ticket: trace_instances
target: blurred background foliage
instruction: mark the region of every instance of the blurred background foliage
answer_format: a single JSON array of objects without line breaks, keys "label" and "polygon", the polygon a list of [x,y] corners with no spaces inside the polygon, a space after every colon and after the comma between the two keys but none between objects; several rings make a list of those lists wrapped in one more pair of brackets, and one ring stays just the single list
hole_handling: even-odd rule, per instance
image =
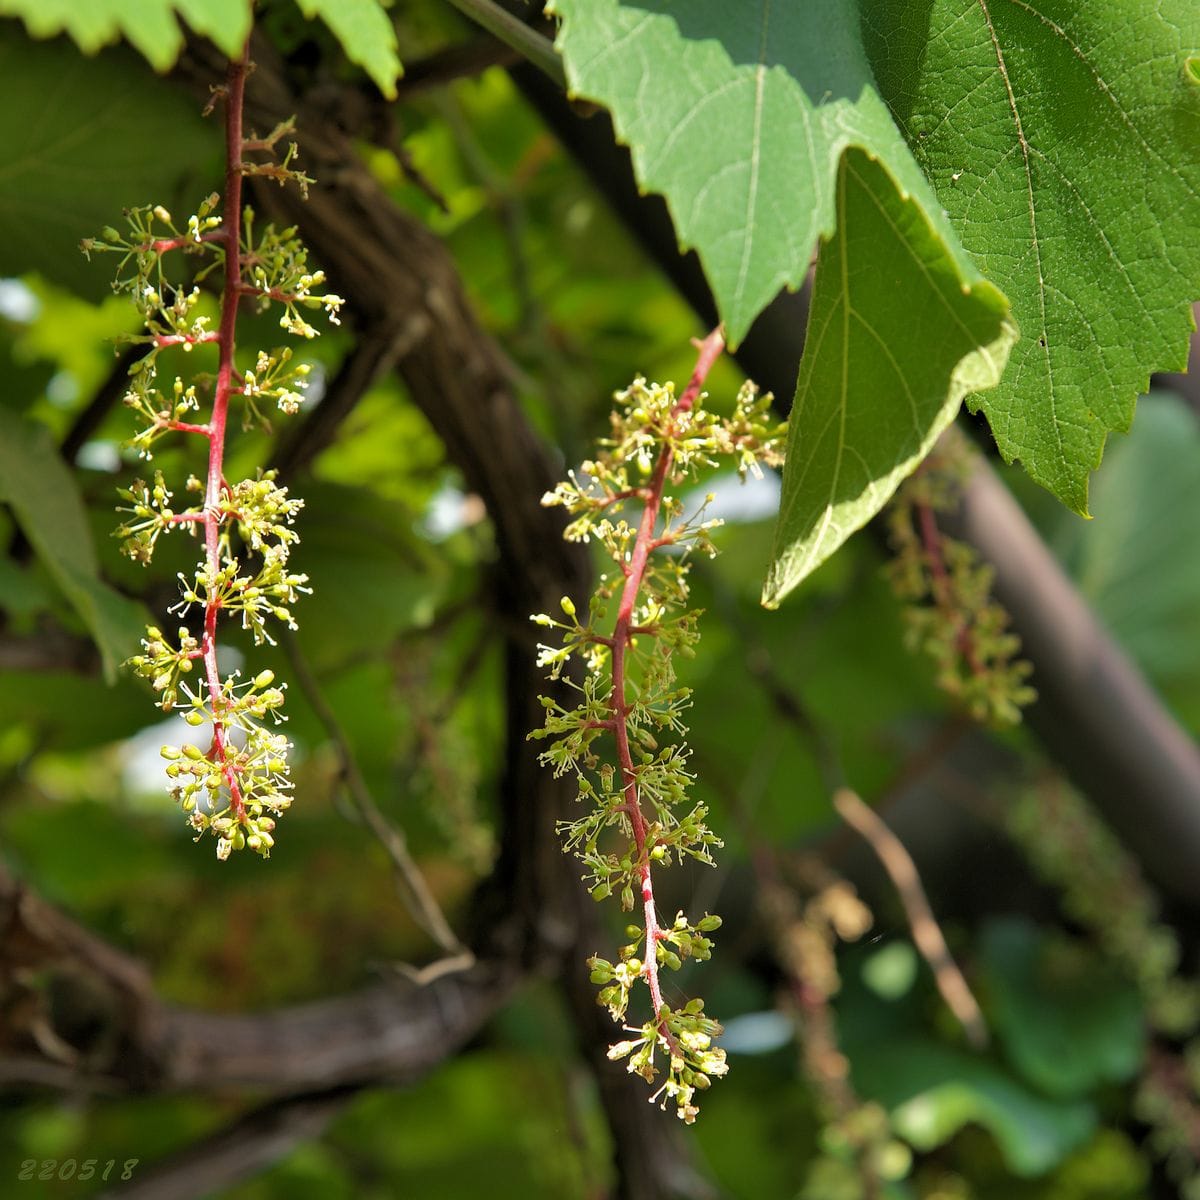
[{"label": "blurred background foliage", "polygon": [[[899,609],[883,578],[884,548],[860,535],[775,615],[756,604],[769,546],[773,481],[740,492],[717,479],[720,557],[696,569],[697,601],[707,612],[700,655],[686,667],[699,793],[727,841],[717,871],[680,868],[664,884],[728,917],[707,975],[709,1007],[727,1021],[731,1074],[711,1092],[690,1139],[725,1197],[833,1200],[863,1196],[860,1147],[869,1146],[882,1195],[900,1200],[1137,1200],[1163,1184],[1196,1197],[1195,1009],[1176,938],[1117,842],[1094,834],[1100,882],[1089,892],[1074,851],[1097,820],[1046,766],[1026,734],[968,731],[903,644]],[[299,686],[289,700],[299,799],[268,865],[241,855],[225,865],[191,843],[161,784],[157,745],[168,740],[141,688],[125,676],[11,669],[0,675],[0,854],[21,880],[145,962],[165,997],[220,1011],[256,1010],[342,992],[434,950],[395,897],[387,860],[339,794],[335,751]],[[493,548],[486,517],[401,385],[391,376],[373,387],[302,482],[301,554],[315,591],[301,604],[298,644],[387,818],[403,827],[429,883],[453,921],[491,865],[502,715],[501,635],[480,605]],[[529,417],[569,467],[606,428],[610,394],[633,376],[686,378],[697,323],[498,66],[400,102],[395,151],[362,146],[374,176],[448,244],[483,323],[502,346]],[[10,21],[0,24],[0,407],[62,444],[113,368],[112,338],[130,329],[132,313],[75,247],[125,206],[204,194],[218,176],[217,128],[198,119],[193,101],[119,49],[87,60],[64,42],[31,43]],[[322,1136],[228,1194],[238,1198],[477,1196],[593,1200],[612,1186],[610,1135],[558,990],[530,983],[473,1044],[414,1088],[360,1095]],[[1199,434],[1196,411],[1165,389],[1144,400],[1132,434],[1114,439],[1093,487],[1094,522],[1083,523],[1017,477],[1013,484],[1079,588],[1194,734],[1200,727]],[[809,739],[776,694],[782,688],[814,715],[864,797],[925,814],[918,861],[936,864],[942,812],[973,823],[969,853],[930,872],[929,890],[993,1033],[989,1050],[973,1051],[942,1007],[898,904],[835,820]],[[85,1196],[93,1184],[11,1182],[21,1159],[154,1159],[225,1123],[243,1106],[235,1095],[123,1100],[0,1089],[0,1171],[19,1195]],[[774,949],[758,891],[767,857],[782,874],[813,855],[857,881],[875,916],[868,934],[838,951],[827,1000],[859,1108],[837,1115],[804,1055],[807,1022]],[[113,489],[136,471],[121,443],[131,430],[117,404],[75,451],[73,482],[106,584],[159,612],[178,563],[164,552],[153,576],[117,556]],[[95,628],[0,506],[0,608],[8,635]],[[418,61],[468,32],[446,6],[427,2],[395,10],[405,59]],[[283,2],[266,6],[265,27],[298,61],[320,61],[329,41]],[[232,442],[233,471],[271,459],[270,439],[248,434]],[[730,406],[741,377],[726,359],[709,380],[714,406]],[[335,373],[348,337],[314,343],[319,380]],[[169,446],[156,463],[173,476],[195,470],[194,447]],[[255,657],[288,678],[288,646]],[[1164,1088],[1161,1056],[1180,1066]],[[854,1132],[865,1110],[882,1128]]]}]

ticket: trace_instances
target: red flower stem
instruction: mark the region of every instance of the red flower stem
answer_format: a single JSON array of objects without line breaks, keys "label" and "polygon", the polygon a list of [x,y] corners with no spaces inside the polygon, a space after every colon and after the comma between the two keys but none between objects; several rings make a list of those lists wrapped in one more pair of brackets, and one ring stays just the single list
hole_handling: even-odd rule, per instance
[{"label": "red flower stem", "polygon": [[[614,731],[627,811],[632,831],[640,880],[645,934],[645,953],[642,971],[649,989],[654,1016],[658,1018],[664,1005],[658,973],[657,946],[664,934],[657,920],[650,865],[653,846],[648,845],[648,825],[640,804],[637,776],[631,753],[627,723],[630,707],[627,697],[626,651],[634,632],[633,616],[649,558],[655,543],[654,532],[674,455],[669,444],[661,449],[649,484],[644,491],[645,503],[630,561],[625,571],[626,577],[612,639],[612,664]],[[723,330],[719,326],[700,343],[697,363],[687,387],[672,410],[671,420],[692,407],[712,366],[724,348]],[[673,1037],[661,1022],[659,1027],[673,1053],[676,1049]]]},{"label": "red flower stem", "polygon": [[948,578],[941,551],[941,538],[932,507],[928,504],[917,502],[915,506],[917,513],[922,541],[933,579],[933,591],[939,604],[945,605],[948,599]]},{"label": "red flower stem", "polygon": [[218,229],[200,235],[199,238],[189,235],[183,235],[178,237],[153,240],[140,248],[160,255],[173,250],[184,249],[202,243],[222,241],[223,237],[222,230]]},{"label": "red flower stem", "polygon": [[915,506],[920,527],[921,538],[933,581],[932,589],[936,605],[949,615],[955,615],[958,622],[957,643],[971,673],[978,677],[984,673],[984,667],[979,659],[968,618],[962,613],[956,613],[952,598],[951,582],[946,568],[942,551],[942,538],[932,505],[917,502]]},{"label": "red flower stem", "polygon": [[213,715],[213,736],[208,758],[221,765],[230,796],[234,819],[241,824],[246,814],[235,769],[226,751],[226,727],[221,715],[226,701],[217,663],[216,625],[221,602],[212,595],[221,566],[219,549],[224,446],[229,400],[235,372],[234,358],[238,301],[241,293],[241,237],[243,126],[243,108],[248,49],[229,64],[225,100],[226,161],[223,223],[219,232],[224,244],[224,279],[219,327],[219,361],[211,419],[208,424],[209,458],[204,508],[206,567],[210,582],[206,606],[202,650]]},{"label": "red flower stem", "polygon": [[153,335],[152,339],[155,346],[162,348],[174,346],[192,346],[219,341],[222,335],[218,332],[210,332],[197,336],[182,334],[163,334]]},{"label": "red flower stem", "polygon": [[620,501],[634,497],[646,499],[646,491],[642,488],[630,488],[611,493],[596,503],[597,510],[602,510]]}]

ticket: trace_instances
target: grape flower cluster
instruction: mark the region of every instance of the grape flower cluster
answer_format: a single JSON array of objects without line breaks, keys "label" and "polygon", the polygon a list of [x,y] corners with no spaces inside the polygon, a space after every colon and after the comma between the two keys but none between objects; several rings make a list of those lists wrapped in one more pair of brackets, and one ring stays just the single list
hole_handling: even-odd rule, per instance
[{"label": "grape flower cluster", "polygon": [[[557,635],[556,644],[541,645],[538,662],[575,697],[571,704],[543,695],[544,725],[530,735],[547,743],[540,760],[558,775],[573,775],[584,814],[559,826],[565,848],[581,861],[591,894],[598,902],[614,895],[625,913],[640,908],[641,920],[628,926],[615,962],[595,955],[588,962],[600,1002],[628,1034],[608,1051],[649,1082],[663,1079],[651,1100],[675,1103],[679,1117],[690,1124],[698,1112],[696,1094],[727,1071],[724,1051],[715,1044],[721,1028],[697,997],[675,1008],[664,1001],[659,972],[709,958],[719,916],[660,918],[653,895],[653,871],[685,859],[711,864],[720,840],[707,824],[707,809],[688,795],[693,781],[683,719],[691,693],[676,680],[675,658],[695,655],[698,613],[689,607],[689,553],[715,554],[711,532],[721,521],[707,517],[708,499],[689,514],[683,500],[664,491],[693,477],[700,470],[732,461],[741,476],[781,462],[784,428],[769,417],[770,400],[748,383],[740,390],[732,417],[720,417],[700,407],[702,381],[724,345],[719,330],[702,342],[696,371],[682,397],[676,398],[673,384],[651,384],[640,378],[618,396],[610,433],[595,456],[543,498],[543,505],[564,507],[571,519],[564,533],[568,540],[598,543],[611,563],[581,616],[572,598],[562,598],[560,615],[538,614],[531,619]],[[631,997],[640,984],[649,992],[650,1018],[630,1024]]]},{"label": "grape flower cluster", "polygon": [[[255,175],[305,188],[312,181],[292,167],[294,144],[276,161],[276,146],[292,128],[288,121],[263,138],[242,135],[242,107],[248,63],[244,57],[230,64],[224,99],[227,157],[224,201],[214,192],[181,224],[161,204],[127,210],[125,232],[110,227],[83,243],[84,253],[107,252],[120,256],[113,290],[129,297],[142,319],[142,331],[128,339],[145,350],[133,365],[124,400],[141,425],[128,444],[149,461],[162,438],[180,435],[207,441],[207,472],[174,491],[160,470],[120,491],[124,519],[116,532],[131,559],[149,565],[161,538],[182,528],[201,542],[199,562],[180,578],[180,599],[170,610],[180,623],[173,635],[153,625],[129,665],[149,682],[163,712],[177,711],[201,734],[200,742],[161,748],[172,793],[199,838],[213,834],[219,859],[245,847],[267,858],[274,843],[275,820],[291,803],[287,737],[279,732],[285,688],[268,669],[245,681],[238,670],[223,674],[218,664],[218,623],[235,617],[257,644],[272,643],[275,622],[294,629],[293,607],[309,581],[289,563],[298,536],[293,523],[302,506],[270,469],[231,483],[223,471],[229,408],[240,402],[244,426],[266,425],[268,405],[288,415],[300,408],[309,370],[287,347],[255,353],[249,366],[236,363],[235,340],[239,300],[261,311],[278,305],[282,329],[304,340],[317,335],[304,313],[322,309],[335,324],[344,300],[323,288],[325,275],[312,267],[294,229],[256,228],[254,211],[242,203],[243,179]],[[216,374],[173,374],[166,385],[160,360],[165,352],[185,356],[211,342],[219,354]],[[203,295],[209,280],[219,280],[219,317],[215,328]]]}]

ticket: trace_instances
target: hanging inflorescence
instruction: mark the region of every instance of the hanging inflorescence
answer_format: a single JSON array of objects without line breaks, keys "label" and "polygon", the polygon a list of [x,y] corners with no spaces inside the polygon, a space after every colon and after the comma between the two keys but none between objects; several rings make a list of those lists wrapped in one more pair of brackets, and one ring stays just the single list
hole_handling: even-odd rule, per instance
[{"label": "hanging inflorescence", "polygon": [[1032,673],[1031,663],[1020,657],[1021,641],[1010,629],[1009,613],[992,597],[993,567],[982,561],[974,548],[940,531],[937,514],[953,511],[960,502],[962,486],[970,472],[972,453],[961,437],[950,431],[921,467],[902,487],[888,510],[887,522],[894,557],[886,569],[895,594],[904,602],[905,642],[910,649],[924,651],[935,663],[937,684],[974,720],[1000,727],[1020,723],[1022,709],[1037,697],[1027,680]]},{"label": "hanging inflorescence", "polygon": [[[652,871],[685,859],[712,864],[711,850],[722,843],[706,824],[707,808],[689,798],[692,777],[682,715],[690,703],[690,690],[676,682],[675,655],[694,656],[699,612],[689,608],[689,552],[715,553],[710,531],[721,522],[706,517],[709,497],[693,512],[663,489],[732,459],[741,475],[781,462],[783,428],[768,417],[771,399],[744,385],[731,418],[720,418],[698,406],[701,385],[724,344],[718,331],[704,340],[693,379],[678,400],[672,384],[650,384],[640,378],[621,394],[600,454],[543,498],[543,504],[564,506],[572,518],[564,534],[569,541],[597,541],[614,565],[603,575],[582,620],[572,599],[563,597],[561,618],[539,613],[532,620],[559,633],[559,644],[540,646],[539,664],[577,694],[573,708],[544,696],[545,724],[530,736],[549,741],[540,759],[559,775],[573,775],[585,814],[559,826],[565,847],[584,863],[586,880],[595,900],[616,896],[625,912],[641,909],[641,922],[629,926],[616,963],[597,956],[588,960],[599,1001],[630,1035],[608,1051],[652,1083],[666,1073],[652,1100],[675,1101],[679,1117],[690,1123],[698,1112],[694,1094],[727,1071],[724,1052],[714,1042],[722,1027],[706,1015],[699,997],[675,1008],[663,1001],[659,970],[678,970],[686,959],[708,960],[719,916],[660,918],[654,902]],[[649,992],[651,1016],[641,1023],[628,1024],[631,996],[640,982]]]},{"label": "hanging inflorescence", "polygon": [[[226,427],[231,403],[241,403],[243,427],[265,426],[269,409],[294,414],[302,402],[309,369],[287,347],[258,353],[243,367],[235,362],[237,311],[242,298],[261,312],[278,305],[284,331],[307,340],[318,333],[302,314],[322,308],[336,324],[343,299],[323,290],[324,274],[312,268],[294,229],[256,228],[253,212],[241,199],[243,177],[260,176],[306,189],[311,180],[293,168],[294,143],[275,161],[275,148],[292,128],[288,121],[263,138],[242,136],[242,108],[247,62],[231,63],[227,85],[217,93],[224,102],[227,155],[224,212],[219,194],[211,194],[180,227],[161,204],[127,211],[125,233],[111,227],[83,243],[84,252],[105,251],[121,255],[113,290],[130,298],[142,319],[143,331],[128,339],[146,350],[134,365],[124,401],[141,423],[129,444],[149,461],[159,440],[170,435],[204,438],[208,444],[207,477],[187,479],[182,503],[159,470],[121,491],[125,519],[116,532],[130,558],[148,565],[161,538],[181,528],[202,541],[200,560],[191,572],[179,574],[181,598],[169,611],[182,622],[173,636],[151,626],[130,666],[150,682],[163,712],[181,711],[188,724],[204,731],[204,743],[162,747],[172,794],[198,836],[214,834],[219,859],[246,847],[267,858],[273,843],[274,819],[291,804],[287,738],[276,728],[283,719],[284,688],[268,669],[245,681],[237,670],[222,675],[217,654],[218,621],[236,618],[257,644],[272,643],[273,622],[295,629],[292,606],[307,591],[307,576],[292,569],[289,556],[299,537],[292,525],[304,502],[289,495],[270,470],[232,484],[223,473]],[[220,355],[216,374],[186,377],[162,370],[164,352],[181,356],[212,342]],[[210,278],[221,280],[218,327],[204,311],[202,287]]]}]

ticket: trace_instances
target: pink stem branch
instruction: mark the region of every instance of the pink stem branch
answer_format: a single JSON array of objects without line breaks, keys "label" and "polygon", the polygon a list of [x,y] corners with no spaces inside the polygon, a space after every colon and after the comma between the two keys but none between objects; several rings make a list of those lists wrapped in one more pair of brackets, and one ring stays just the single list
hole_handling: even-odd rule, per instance
[{"label": "pink stem branch", "polygon": [[[235,373],[234,360],[237,312],[241,289],[241,217],[244,90],[248,51],[229,65],[225,103],[226,160],[223,225],[218,232],[224,243],[224,281],[218,334],[212,335],[219,343],[219,361],[211,419],[208,428],[210,447],[204,507],[206,566],[210,580],[215,580],[221,568],[219,547],[220,505],[223,482],[223,459],[229,401]],[[222,711],[225,705],[224,691],[217,663],[216,631],[220,602],[211,595],[211,588],[206,606],[202,649],[213,714],[213,738],[208,757],[221,765],[229,793],[234,819],[240,823],[246,816],[235,768],[229,757]]]},{"label": "pink stem branch", "polygon": [[153,344],[161,348],[183,345],[192,346],[220,341],[222,335],[218,332],[208,332],[198,336],[183,334],[163,334],[153,335]]},{"label": "pink stem branch", "polygon": [[197,238],[190,235],[185,235],[173,238],[156,239],[148,243],[144,248],[158,255],[199,244],[222,241],[224,237],[223,231],[218,229],[202,234]]},{"label": "pink stem branch", "polygon": [[970,671],[976,676],[984,674],[984,667],[980,660],[969,620],[964,614],[955,612],[951,589],[951,582],[945,564],[942,548],[942,536],[937,524],[933,508],[930,504],[918,503],[914,506],[917,512],[922,543],[933,581],[932,592],[937,606],[958,621],[957,643]]},{"label": "pink stem branch", "polygon": [[[648,559],[655,546],[654,532],[673,458],[669,444],[661,450],[648,486],[644,490],[645,502],[620,601],[612,642],[612,662],[614,731],[625,799],[635,846],[638,876],[640,880],[645,934],[645,953],[642,971],[649,989],[654,1015],[657,1020],[664,1005],[658,971],[657,946],[665,934],[658,922],[653,892],[648,825],[640,803],[637,775],[633,762],[627,724],[629,711],[626,663],[626,651],[635,629],[633,618]],[[697,362],[689,383],[670,414],[672,419],[692,407],[712,366],[724,348],[723,330],[719,327],[700,342]],[[674,1040],[662,1022],[659,1028],[674,1052]]]}]

